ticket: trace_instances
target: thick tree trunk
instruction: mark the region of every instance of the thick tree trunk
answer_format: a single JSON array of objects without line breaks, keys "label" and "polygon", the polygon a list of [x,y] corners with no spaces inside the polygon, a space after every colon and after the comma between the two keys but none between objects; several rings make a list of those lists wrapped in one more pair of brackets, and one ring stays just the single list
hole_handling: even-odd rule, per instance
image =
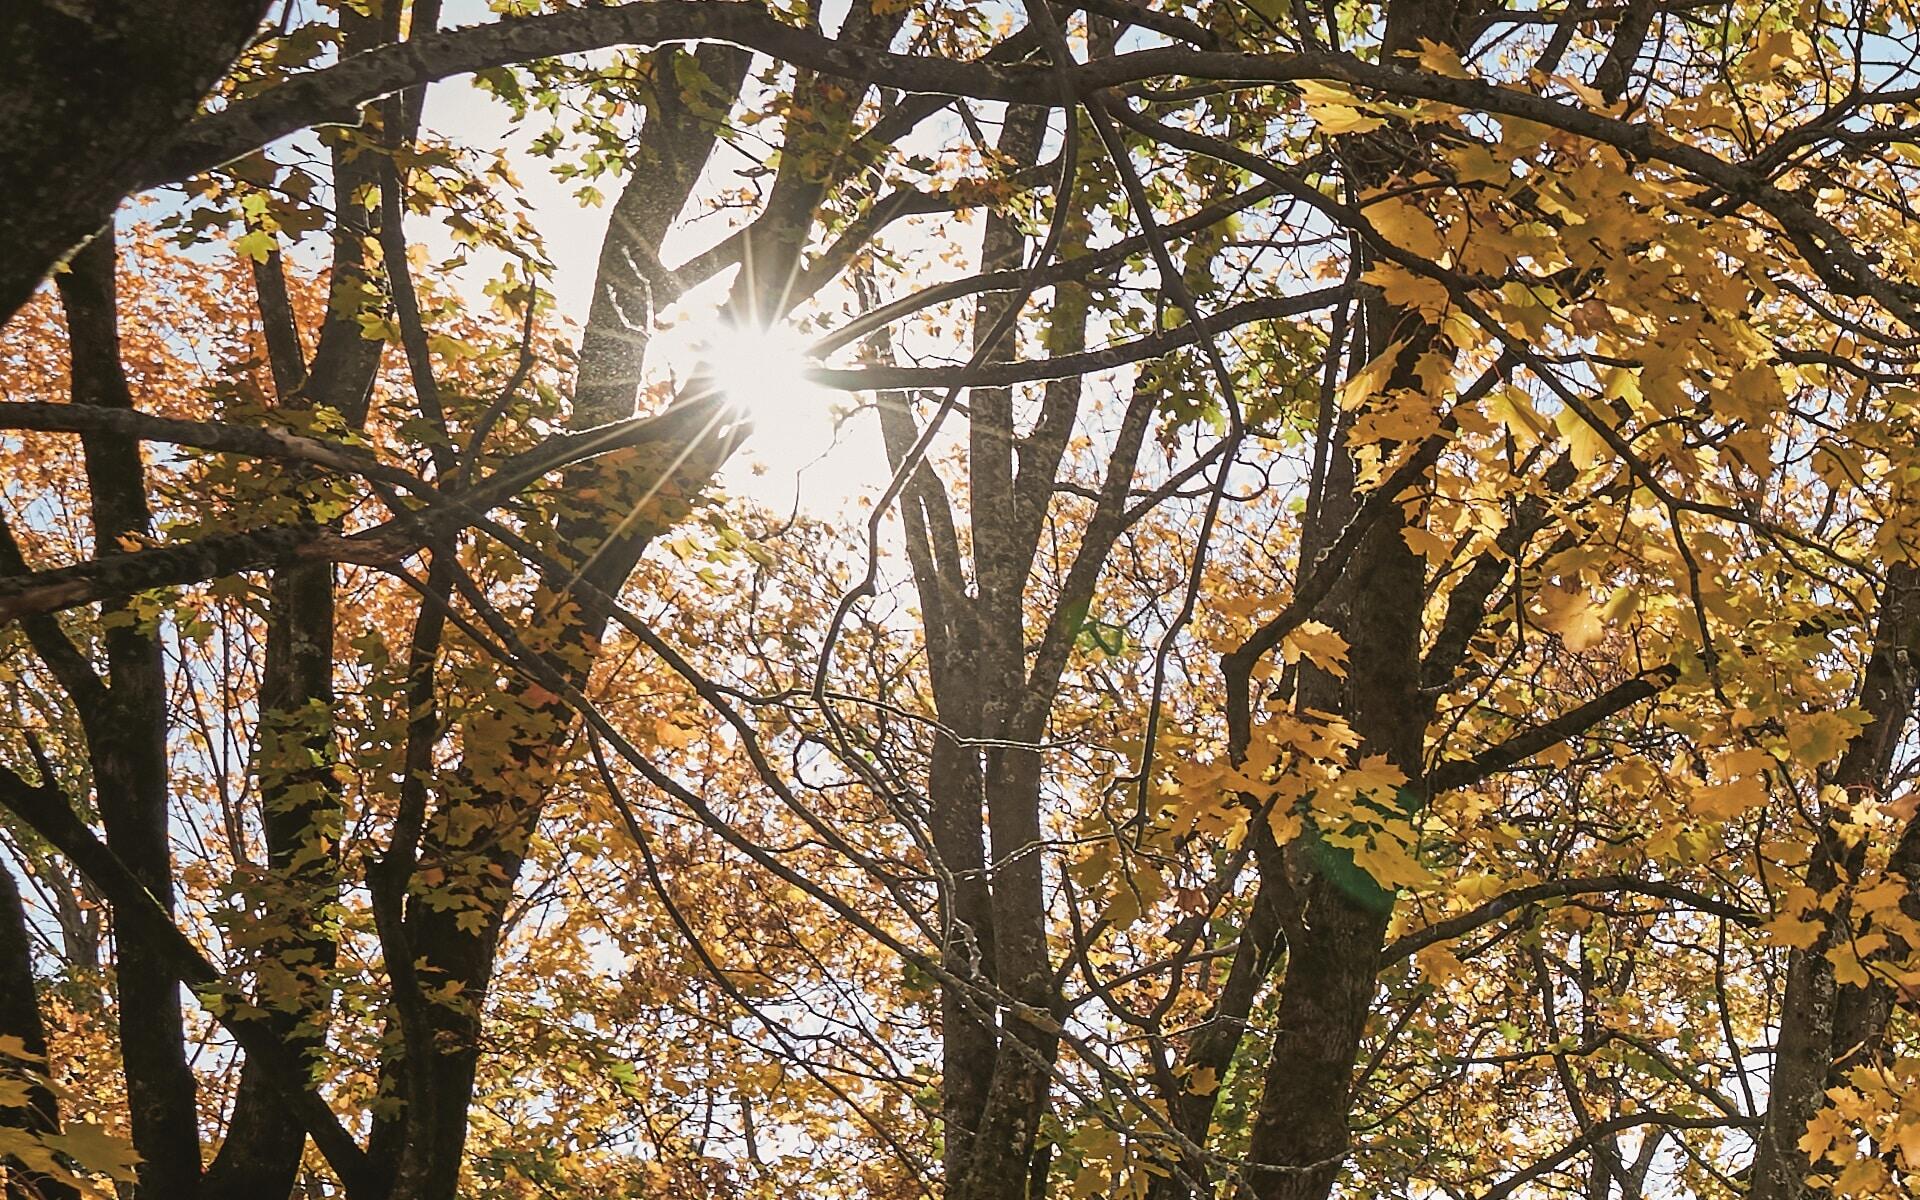
[{"label": "thick tree trunk", "polygon": [[[1260,1200],[1325,1200],[1341,1172],[1349,1144],[1353,1072],[1375,993],[1380,953],[1394,897],[1358,868],[1348,853],[1329,846],[1312,827],[1285,852],[1295,900],[1284,917],[1287,955],[1272,1050],[1251,1134],[1246,1175],[1248,1189]],[[1362,539],[1327,603],[1326,619],[1349,644],[1348,676],[1336,686],[1325,678],[1303,680],[1301,706],[1339,713],[1360,739],[1359,756],[1382,755],[1411,781],[1421,778],[1431,702],[1421,695],[1420,647],[1426,592],[1424,560],[1407,545],[1396,507]],[[1429,350],[1445,349],[1434,326],[1417,310],[1396,308],[1375,292],[1363,301],[1362,345],[1371,359],[1399,345],[1387,392],[1418,391],[1422,385],[1415,366]],[[1421,149],[1415,131],[1390,127],[1350,139],[1342,154],[1352,190],[1362,196],[1417,168]],[[1382,60],[1417,49],[1423,40],[1456,45],[1456,0],[1395,0],[1387,8]],[[1358,509],[1347,428],[1351,416],[1335,424],[1319,518],[1322,537],[1342,527]]]},{"label": "thick tree trunk", "polygon": [[181,129],[259,26],[269,6],[266,0],[90,0],[81,4],[48,0],[17,0],[8,6],[0,54],[0,213],[0,322],[11,316],[62,257],[108,224],[120,200],[136,185],[153,150]]},{"label": "thick tree trunk", "polygon": [[[1318,1200],[1329,1193],[1347,1151],[1352,1073],[1375,992],[1379,956],[1393,898],[1355,866],[1350,856],[1310,831],[1287,850],[1287,868],[1296,879],[1296,905],[1286,918],[1286,967],[1270,1061],[1251,1136],[1247,1173],[1252,1192],[1263,1200]],[[1343,705],[1348,722],[1363,740],[1359,754],[1382,754],[1410,778],[1419,776],[1426,712],[1418,691],[1418,635],[1424,598],[1422,561],[1409,550],[1397,522],[1384,522],[1359,550],[1331,622],[1349,641],[1351,658]]]}]

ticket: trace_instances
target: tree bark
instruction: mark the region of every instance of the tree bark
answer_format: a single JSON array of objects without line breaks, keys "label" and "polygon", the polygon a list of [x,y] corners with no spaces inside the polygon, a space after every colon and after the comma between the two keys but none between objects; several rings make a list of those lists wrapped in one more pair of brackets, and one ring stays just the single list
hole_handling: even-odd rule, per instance
[{"label": "tree bark", "polygon": [[[1376,989],[1381,950],[1395,901],[1347,853],[1328,844],[1310,825],[1286,851],[1283,865],[1295,899],[1284,917],[1287,954],[1270,1058],[1251,1133],[1246,1174],[1248,1190],[1260,1200],[1324,1200],[1338,1178],[1348,1149],[1353,1072]],[[1339,713],[1360,738],[1359,756],[1381,755],[1413,781],[1421,778],[1431,702],[1421,694],[1420,647],[1426,592],[1424,560],[1407,546],[1397,505],[1367,530],[1326,603],[1325,618],[1349,645],[1348,675],[1337,684],[1316,672],[1304,673],[1300,707]],[[1419,390],[1417,364],[1428,350],[1445,348],[1437,329],[1417,310],[1397,308],[1372,291],[1363,300],[1362,346],[1368,361],[1399,346],[1386,391]],[[1415,166],[1421,154],[1418,132],[1393,125],[1349,139],[1341,154],[1352,190],[1362,196]],[[1423,39],[1455,46],[1459,6],[1452,0],[1394,0],[1387,8],[1381,61],[1418,48]],[[1322,531],[1340,530],[1359,508],[1347,431],[1351,416],[1336,422],[1319,518]]]},{"label": "tree bark", "polygon": [[[454,882],[455,902],[409,897],[403,923],[404,952],[420,962],[422,987],[454,986],[455,995],[420,1006],[425,1028],[386,1073],[408,1099],[408,1112],[377,1124],[369,1154],[390,1174],[395,1200],[451,1200],[458,1192],[468,1115],[482,1050],[481,1022],[506,910],[546,798],[545,773],[572,734],[572,714],[557,700],[523,687],[508,702],[518,708],[522,732],[502,747],[469,747],[462,769],[439,784],[437,806],[420,845],[419,866]],[[651,56],[655,84],[636,154],[648,164],[622,190],[603,246],[575,389],[571,427],[582,430],[633,416],[654,305],[677,298],[645,268],[659,262],[659,244],[687,201],[715,144],[715,125],[688,118],[669,50]],[[731,450],[731,441],[698,430],[688,443],[647,450],[648,467],[631,469],[609,482],[605,464],[589,464],[567,471],[561,490],[567,494],[605,493],[605,506],[561,518],[562,543],[577,555],[587,597],[616,594],[661,526],[636,514],[643,499],[674,503],[699,491]],[[542,591],[547,609],[533,616],[534,640],[547,654],[549,666],[576,687],[582,687],[610,614],[599,600],[568,601],[572,579],[549,576]],[[743,82],[750,56],[730,47],[709,46],[693,58],[729,101]],[[477,813],[477,830],[469,840],[457,830]]]},{"label": "tree bark", "polygon": [[[10,866],[0,861],[0,1036],[17,1039],[23,1053],[38,1062],[17,1063],[0,1055],[0,1071],[23,1066],[42,1073],[47,1069],[45,1032],[38,1005],[27,916]],[[25,1106],[13,1108],[0,1107],[0,1128],[13,1128],[44,1135],[60,1132],[57,1100],[49,1089],[37,1081],[29,1084]],[[9,1174],[5,1200],[73,1200],[78,1194],[70,1185],[29,1169],[15,1159],[0,1159],[0,1169]],[[10,771],[0,780],[0,787],[12,784]]]},{"label": "tree bark", "polygon": [[267,0],[88,0],[84,3],[20,0],[8,7],[6,36],[0,47],[0,194],[0,322],[11,316],[62,258],[109,223],[120,200],[140,185],[153,149],[183,129],[207,94],[261,24],[269,5]]},{"label": "tree bark", "polygon": [[[1850,934],[1853,919],[1843,898],[1826,917],[1814,945],[1790,952],[1767,1111],[1752,1166],[1751,1200],[1794,1200],[1807,1194],[1806,1179],[1812,1167],[1798,1143],[1830,1086],[1837,1084],[1836,1067],[1874,1032],[1876,999],[1871,988],[1842,988],[1826,952]],[[1862,679],[1858,707],[1870,717],[1832,769],[1832,781],[1851,795],[1886,792],[1895,751],[1915,706],[1916,683],[1910,663],[1920,660],[1920,572],[1908,564],[1892,565],[1880,601],[1871,655]],[[1830,813],[1814,848],[1806,882],[1816,892],[1829,893],[1845,880],[1857,879],[1865,854],[1865,842],[1849,845],[1837,827],[1845,814]],[[1902,869],[1897,847],[1893,869]]]},{"label": "tree bark", "polygon": [[[117,601],[103,605],[108,686],[104,704],[90,704],[75,696],[86,729],[97,800],[108,845],[170,916],[174,902],[169,826],[168,722],[165,663],[158,631],[136,612]],[[140,1155],[139,1182],[141,1197],[191,1198],[197,1192],[201,1166],[195,1081],[186,1059],[179,978],[160,949],[117,930],[115,976],[133,1141]],[[116,295],[116,242],[110,229],[84,246],[57,281],[70,335],[73,403],[130,411],[133,404],[120,357]],[[111,559],[152,534],[139,443],[131,438],[97,432],[83,436],[97,556]]]}]

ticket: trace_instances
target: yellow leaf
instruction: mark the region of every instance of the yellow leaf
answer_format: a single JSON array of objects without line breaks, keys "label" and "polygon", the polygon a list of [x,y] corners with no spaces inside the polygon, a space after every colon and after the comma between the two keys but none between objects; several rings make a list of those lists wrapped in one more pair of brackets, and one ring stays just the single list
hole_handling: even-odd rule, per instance
[{"label": "yellow leaf", "polygon": [[1419,863],[1399,840],[1390,836],[1376,836],[1351,847],[1355,864],[1373,878],[1382,888],[1419,887],[1432,882],[1432,874]]},{"label": "yellow leaf", "polygon": [[1290,808],[1283,810],[1276,807],[1269,815],[1268,820],[1270,831],[1276,843],[1284,846],[1290,844],[1299,837],[1304,827],[1304,823],[1300,814]]},{"label": "yellow leaf", "polygon": [[1605,627],[1599,606],[1594,604],[1583,588],[1553,588],[1542,589],[1539,597],[1544,610],[1541,623],[1546,628],[1558,634],[1569,650],[1579,651],[1589,649],[1604,636]]},{"label": "yellow leaf", "polygon": [[1108,903],[1102,917],[1116,928],[1125,928],[1135,923],[1142,914],[1140,899],[1132,889],[1123,884]]},{"label": "yellow leaf", "polygon": [[1430,396],[1418,389],[1397,389],[1381,396],[1354,423],[1349,435],[1350,443],[1356,447],[1386,443],[1405,444],[1417,441],[1438,430],[1442,419]]},{"label": "yellow leaf", "polygon": [[1583,472],[1593,469],[1610,451],[1604,437],[1571,409],[1563,409],[1554,419],[1554,426],[1568,443],[1569,452],[1576,466]]},{"label": "yellow leaf", "polygon": [[1434,73],[1452,78],[1466,79],[1471,77],[1465,68],[1456,49],[1422,37],[1419,41],[1420,50],[1417,58],[1421,66]]},{"label": "yellow leaf", "polygon": [[1900,1123],[1892,1139],[1898,1146],[1904,1165],[1909,1172],[1920,1171],[1920,1113],[1916,1113]]},{"label": "yellow leaf", "polygon": [[1463,877],[1455,884],[1454,889],[1459,895],[1471,900],[1479,901],[1488,899],[1502,892],[1507,886],[1506,881],[1495,875],[1488,873],[1481,873],[1475,875]]},{"label": "yellow leaf", "polygon": [[1422,556],[1430,563],[1440,563],[1446,559],[1451,550],[1451,543],[1427,530],[1416,526],[1408,526],[1402,532],[1402,536],[1409,549]]},{"label": "yellow leaf", "polygon": [[1811,44],[1808,38],[1797,30],[1780,29],[1766,36],[1740,61],[1737,72],[1744,81],[1751,82],[1768,77],[1790,63],[1804,59],[1811,52]]},{"label": "yellow leaf", "polygon": [[131,1182],[135,1179],[134,1167],[143,1160],[126,1139],[113,1135],[100,1126],[85,1122],[69,1122],[60,1134],[43,1136],[44,1143],[51,1148],[69,1155],[80,1168],[124,1182]]},{"label": "yellow leaf", "polygon": [[1765,923],[1761,928],[1777,943],[1794,949],[1807,949],[1814,945],[1822,934],[1824,927],[1821,922],[1790,914],[1784,914]]},{"label": "yellow leaf", "polygon": [[1876,1158],[1860,1158],[1849,1164],[1840,1174],[1834,1183],[1834,1192],[1843,1195],[1868,1195],[1883,1194],[1889,1182],[1888,1169]]},{"label": "yellow leaf", "polygon": [[1866,721],[1866,716],[1855,709],[1836,712],[1818,712],[1804,714],[1788,719],[1787,741],[1795,759],[1802,764],[1811,765],[1829,761],[1839,756]]},{"label": "yellow leaf", "polygon": [[1451,295],[1445,285],[1437,280],[1411,272],[1390,261],[1373,264],[1362,276],[1362,282],[1377,287],[1388,301],[1397,307],[1417,309],[1427,314],[1438,316],[1450,307]]},{"label": "yellow leaf", "polygon": [[1397,198],[1374,202],[1364,209],[1364,214],[1376,232],[1392,244],[1419,255],[1424,259],[1439,262],[1448,255],[1448,247],[1429,215],[1419,207]]},{"label": "yellow leaf", "polygon": [[1336,135],[1366,133],[1386,125],[1384,120],[1350,108],[1327,106],[1310,110],[1320,128],[1325,132]]},{"label": "yellow leaf", "polygon": [[1316,81],[1303,81],[1299,85],[1304,108],[1308,114],[1324,132],[1337,135],[1369,132],[1385,125],[1385,120],[1366,112],[1361,102],[1349,92],[1332,85]]},{"label": "yellow leaf", "polygon": [[1541,441],[1549,427],[1547,421],[1533,407],[1529,398],[1523,390],[1509,385],[1495,390],[1487,397],[1486,406],[1490,417],[1504,425],[1522,449],[1529,449]]},{"label": "yellow leaf", "polygon": [[1512,168],[1498,159],[1491,150],[1476,143],[1471,143],[1447,154],[1454,167],[1454,174],[1459,181],[1503,186],[1513,182]]},{"label": "yellow leaf", "polygon": [[1284,636],[1281,648],[1283,659],[1290,664],[1298,663],[1303,657],[1320,669],[1341,678],[1346,676],[1345,664],[1349,647],[1343,637],[1324,623],[1307,620]]},{"label": "yellow leaf", "polygon": [[1219,1083],[1217,1073],[1213,1067],[1200,1067],[1191,1071],[1188,1076],[1187,1089],[1190,1093],[1201,1096],[1210,1095],[1218,1089]]},{"label": "yellow leaf", "polygon": [[1352,794],[1362,794],[1393,793],[1407,783],[1407,775],[1389,761],[1383,753],[1365,756],[1358,766],[1344,773],[1340,781],[1341,786]]},{"label": "yellow leaf", "polygon": [[1731,820],[1766,802],[1767,794],[1764,778],[1744,777],[1725,783],[1703,786],[1695,789],[1688,803],[1689,809],[1702,817],[1714,820]]},{"label": "yellow leaf", "polygon": [[692,740],[690,733],[672,720],[661,719],[655,722],[655,738],[662,745],[674,748],[685,748]]},{"label": "yellow leaf", "polygon": [[1631,618],[1638,609],[1642,597],[1639,589],[1624,585],[1615,589],[1602,609],[1602,619],[1610,624],[1618,624]]},{"label": "yellow leaf", "polygon": [[1381,393],[1392,374],[1406,343],[1395,340],[1357,372],[1352,373],[1341,389],[1339,399],[1342,408],[1352,410]]},{"label": "yellow leaf", "polygon": [[1833,968],[1833,979],[1842,986],[1865,987],[1872,981],[1872,975],[1867,968],[1858,949],[1851,945],[1838,945],[1827,951],[1827,957]]},{"label": "yellow leaf", "polygon": [[1433,944],[1421,949],[1417,956],[1417,962],[1423,978],[1434,983],[1445,983],[1466,973],[1466,965],[1444,944]]}]

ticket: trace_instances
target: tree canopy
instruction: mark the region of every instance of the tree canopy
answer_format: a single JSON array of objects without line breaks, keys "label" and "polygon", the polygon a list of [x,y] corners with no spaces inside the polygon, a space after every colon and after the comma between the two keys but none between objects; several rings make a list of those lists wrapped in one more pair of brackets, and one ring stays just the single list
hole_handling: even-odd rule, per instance
[{"label": "tree canopy", "polygon": [[1892,1199],[1920,1184],[1920,335],[1920,17],[1905,0],[1084,0],[490,0],[24,1],[0,56],[0,1186],[7,1200],[426,1200],[591,1197],[1021,1200]]}]

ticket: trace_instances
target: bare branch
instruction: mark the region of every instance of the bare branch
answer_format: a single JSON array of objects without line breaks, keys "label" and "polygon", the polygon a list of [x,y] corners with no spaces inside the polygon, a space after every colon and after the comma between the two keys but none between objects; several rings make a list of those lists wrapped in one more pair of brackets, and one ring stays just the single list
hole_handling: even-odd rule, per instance
[{"label": "bare branch", "polygon": [[1669,664],[1653,668],[1623,683],[1554,720],[1532,728],[1469,759],[1443,763],[1428,774],[1425,785],[1433,793],[1470,786],[1586,731],[1602,720],[1671,686],[1679,677],[1679,668]]}]

